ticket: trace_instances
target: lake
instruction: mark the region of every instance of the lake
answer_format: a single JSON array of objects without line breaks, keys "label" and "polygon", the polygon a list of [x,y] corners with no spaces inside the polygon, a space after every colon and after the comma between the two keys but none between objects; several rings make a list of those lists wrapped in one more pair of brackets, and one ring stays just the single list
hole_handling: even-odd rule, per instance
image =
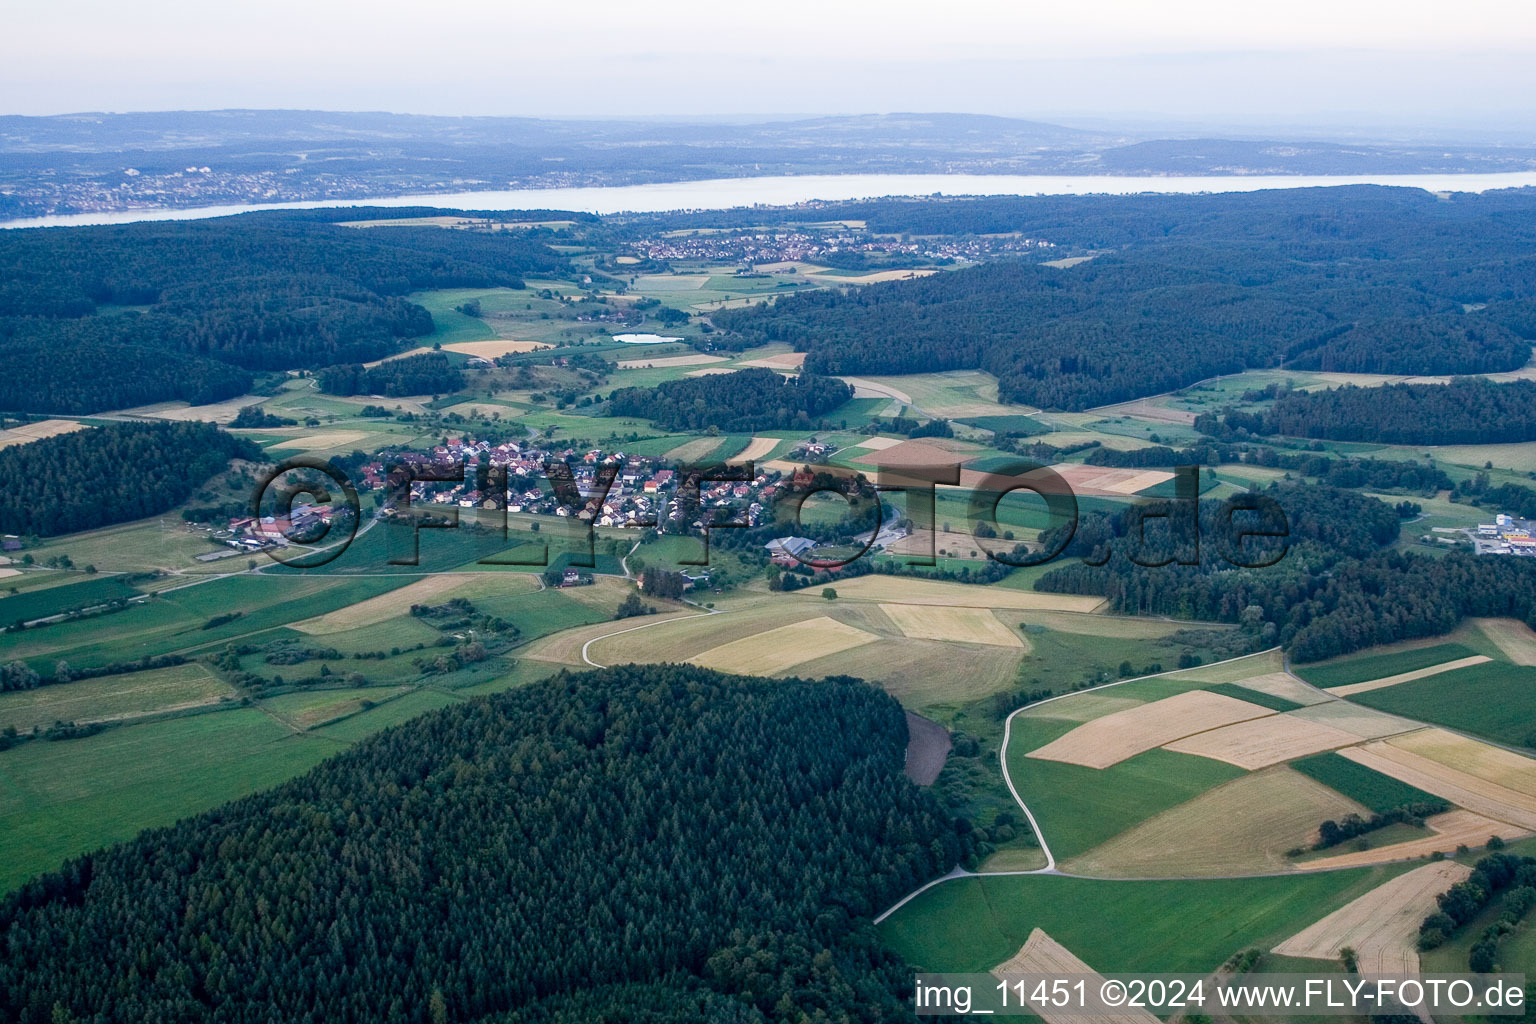
[{"label": "lake", "polygon": [[463,192],[348,200],[136,210],[52,216],[0,222],[0,227],[78,226],[218,217],[256,210],[420,206],[480,210],[554,209],[607,214],[626,212],[649,213],[686,209],[717,209],[757,205],[786,205],[815,200],[848,200],[888,196],[955,195],[1063,195],[1165,193],[1192,194],[1369,184],[1418,188],[1433,192],[1474,192],[1536,185],[1536,171],[1482,174],[1171,176],[893,174],[808,175],[737,178],[615,186]]}]

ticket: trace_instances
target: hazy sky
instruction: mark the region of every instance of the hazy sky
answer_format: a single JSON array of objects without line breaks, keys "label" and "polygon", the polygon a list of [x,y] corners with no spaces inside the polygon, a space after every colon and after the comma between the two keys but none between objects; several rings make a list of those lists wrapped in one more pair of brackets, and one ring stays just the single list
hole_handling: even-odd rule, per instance
[{"label": "hazy sky", "polygon": [[526,0],[373,1],[275,0],[255,6],[192,0],[52,0],[45,4],[8,0],[0,46],[0,113],[239,107],[293,107],[451,114],[642,115],[970,111],[1032,117],[1090,117],[1382,124],[1457,121],[1530,127],[1536,84],[1536,4],[1529,0],[1074,0],[940,0],[780,0],[751,4],[662,0],[531,3]]}]

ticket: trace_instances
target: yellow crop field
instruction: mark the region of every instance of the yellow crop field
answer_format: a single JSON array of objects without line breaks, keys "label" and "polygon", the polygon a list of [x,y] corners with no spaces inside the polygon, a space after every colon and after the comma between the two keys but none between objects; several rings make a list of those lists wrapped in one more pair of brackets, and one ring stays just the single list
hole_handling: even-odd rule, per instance
[{"label": "yellow crop field", "polygon": [[30,443],[39,440],[80,430],[87,429],[86,425],[73,420],[47,419],[0,431],[0,448]]},{"label": "yellow crop field", "polygon": [[717,670],[755,675],[770,675],[787,670],[804,662],[873,642],[879,638],[875,634],[855,628],[828,616],[821,617],[769,630],[715,647],[689,659],[690,663]]},{"label": "yellow crop field", "polygon": [[1492,819],[1467,810],[1456,810],[1429,818],[1425,822],[1435,835],[1396,844],[1308,861],[1299,866],[1308,870],[1336,870],[1392,861],[1426,857],[1438,853],[1451,855],[1461,846],[1475,847],[1484,846],[1493,835],[1506,839],[1516,838],[1525,834],[1524,830],[1517,829],[1502,821]]},{"label": "yellow crop field", "polygon": [[489,360],[508,354],[528,352],[553,347],[545,343],[521,340],[502,339],[494,340],[449,343],[443,346],[445,350]]},{"label": "yellow crop field", "polygon": [[1392,747],[1425,757],[1451,768],[1508,788],[1536,800],[1536,761],[1496,746],[1442,729],[1431,728],[1395,737],[1388,741]]},{"label": "yellow crop field", "polygon": [[411,605],[433,603],[475,579],[476,573],[430,575],[398,589],[316,617],[292,624],[291,628],[313,635],[337,633],[363,626],[372,625],[409,612]]},{"label": "yellow crop field", "polygon": [[1475,655],[1420,669],[1364,682],[1331,688],[1329,692],[1341,697],[1386,688],[1400,684],[1488,662],[1493,659],[1483,655]]},{"label": "yellow crop field", "polygon": [[781,438],[762,436],[754,436],[746,448],[739,454],[726,461],[732,464],[759,460],[770,454],[781,442]]},{"label": "yellow crop field", "polygon": [[638,359],[622,360],[617,363],[618,369],[623,370],[646,368],[660,368],[705,365],[727,361],[727,357],[695,353],[696,354],[659,357],[651,359]]},{"label": "yellow crop field", "polygon": [[1068,870],[1089,874],[1143,877],[1218,875],[1285,871],[1291,864],[1285,852],[1315,840],[1318,827],[1324,820],[1341,818],[1349,814],[1369,815],[1365,808],[1328,787],[1286,767],[1276,767],[1238,778],[1148,819],[1066,864]]},{"label": "yellow crop field", "polygon": [[1413,975],[1419,972],[1420,962],[1416,944],[1421,921],[1437,910],[1436,896],[1471,875],[1471,868],[1450,860],[1425,865],[1399,876],[1370,891],[1274,947],[1274,953],[1286,956],[1336,961],[1345,947],[1356,951],[1361,974]]},{"label": "yellow crop field", "polygon": [[[866,644],[795,665],[794,672],[801,676],[852,675],[878,684],[907,708],[957,707],[1016,687],[1023,649],[980,645],[959,649],[948,643],[881,635],[878,643]],[[957,656],[963,657],[964,671],[956,671]]]},{"label": "yellow crop field", "polygon": [[989,609],[979,608],[919,606],[896,604],[881,604],[881,608],[908,638],[971,643],[1021,648],[1027,647],[1020,634],[1003,625]]},{"label": "yellow crop field", "polygon": [[[1024,946],[1010,959],[991,970],[995,976],[1028,974],[1052,977],[1083,977],[1092,991],[1097,992],[1104,980],[1092,968],[1037,927],[1031,933]],[[1037,1003],[1031,1002],[1029,1007],[1047,1024],[1160,1024],[1159,1019],[1145,1010],[1122,1008],[1113,1013],[1097,1014],[1070,1008],[1064,1009],[1045,1001]]]},{"label": "yellow crop field", "polygon": [[368,436],[364,431],[324,431],[288,437],[274,443],[271,447],[275,449],[287,450],[316,451],[347,447],[354,445]]},{"label": "yellow crop field", "polygon": [[1378,740],[1361,746],[1340,750],[1342,755],[1368,767],[1436,795],[1479,815],[1528,830],[1536,830],[1536,799],[1495,783],[1392,745],[1392,741]]},{"label": "yellow crop field", "polygon": [[[1093,612],[1103,607],[1104,599],[1092,596],[1057,594],[871,574],[854,579],[838,581],[835,588],[840,599],[922,605],[1028,610],[1045,610]],[[813,587],[796,593],[803,598],[820,597]]]},{"label": "yellow crop field", "polygon": [[1188,692],[1094,719],[1028,754],[1032,758],[1058,761],[1100,769],[1106,768],[1139,754],[1194,734],[1251,719],[1276,715],[1271,709],[1220,694],[1201,690]]},{"label": "yellow crop field", "polygon": [[1359,738],[1353,734],[1334,727],[1281,714],[1243,722],[1190,736],[1166,745],[1164,749],[1215,759],[1252,771],[1308,755],[1356,744]]},{"label": "yellow crop field", "polygon": [[1536,665],[1536,633],[1523,623],[1514,619],[1479,619],[1473,621],[1486,637],[1514,664],[1528,666]]}]

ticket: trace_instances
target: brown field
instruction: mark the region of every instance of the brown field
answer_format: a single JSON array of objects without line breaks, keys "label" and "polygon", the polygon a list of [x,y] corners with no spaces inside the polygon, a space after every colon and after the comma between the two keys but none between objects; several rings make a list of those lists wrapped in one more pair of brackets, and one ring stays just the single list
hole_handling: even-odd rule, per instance
[{"label": "brown field", "polygon": [[787,352],[744,361],[739,365],[749,367],[764,367],[774,369],[797,369],[803,365],[807,354],[802,352]]},{"label": "brown field", "polygon": [[849,446],[877,451],[881,451],[905,443],[902,439],[885,437],[871,437],[855,445]]},{"label": "brown field", "polygon": [[[837,581],[836,589],[840,600],[848,599],[886,603],[1021,610],[1069,611],[1087,613],[1097,611],[1104,603],[1103,599],[1091,596],[1042,593],[993,587],[877,575],[869,575],[850,580]],[[796,592],[800,596],[820,598],[812,589]]]},{"label": "brown field", "polygon": [[942,725],[909,711],[905,715],[910,738],[906,749],[904,772],[909,779],[919,786],[928,786],[934,782],[942,770],[952,747],[951,735]]},{"label": "brown field", "polygon": [[1363,739],[1377,739],[1422,728],[1418,723],[1382,712],[1341,701],[1329,701],[1289,712],[1289,716],[1321,724],[1351,733]]},{"label": "brown field", "polygon": [[1063,463],[1052,466],[1052,470],[1062,477],[1076,494],[1100,496],[1126,496],[1173,478],[1173,473],[1161,470],[1115,469],[1073,463]]},{"label": "brown field", "polygon": [[177,401],[159,403],[123,410],[125,415],[180,421],[199,421],[226,424],[233,420],[241,408],[263,402],[267,396],[252,394],[205,405],[193,406]]},{"label": "brown field", "polygon": [[811,660],[867,644],[879,639],[876,634],[855,628],[828,616],[780,627],[720,645],[688,659],[690,663],[717,670],[754,675],[772,675]]},{"label": "brown field", "polygon": [[453,343],[442,346],[444,350],[490,360],[506,354],[529,352],[554,347],[545,343],[522,340],[502,339]]},{"label": "brown field", "polygon": [[910,467],[935,467],[950,466],[964,460],[956,458],[957,453],[952,449],[927,440],[919,441],[908,440],[855,457],[850,461],[862,465],[885,467],[896,469]]},{"label": "brown field", "polygon": [[1491,661],[1492,659],[1483,655],[1476,655],[1383,678],[1338,687],[1330,688],[1328,692],[1342,697],[1385,688],[1420,679]]},{"label": "brown field", "polygon": [[14,568],[0,568],[0,579],[22,575],[22,571]]},{"label": "brown field", "polygon": [[1498,784],[1391,745],[1391,741],[1377,740],[1361,746],[1340,750],[1342,755],[1361,764],[1443,798],[1476,814],[1528,830],[1536,828],[1536,799]]},{"label": "brown field", "polygon": [[86,425],[72,420],[54,419],[47,419],[42,421],[32,422],[7,430],[0,430],[0,448],[20,445],[47,438],[86,429]]},{"label": "brown field", "polygon": [[486,419],[498,413],[502,420],[514,419],[525,414],[523,410],[487,401],[466,401],[439,410],[445,414],[456,414],[472,419]]},{"label": "brown field", "polygon": [[[765,631],[807,620],[826,613],[826,609],[800,603],[781,602],[729,610],[728,614],[704,615],[693,613],[676,617],[670,625],[646,628],[595,642],[588,653],[592,660],[604,665],[686,660],[729,641],[752,637]],[[616,632],[627,627],[621,621],[567,631],[582,635],[583,640]],[[532,646],[531,650],[542,651],[543,645],[565,635],[557,634]],[[574,660],[580,663],[579,644]]]},{"label": "brown field", "polygon": [[881,608],[908,638],[981,644],[1028,649],[1026,644],[1019,633],[1002,624],[989,609],[981,608],[921,606],[882,603]]},{"label": "brown field", "polygon": [[1495,644],[1512,663],[1524,666],[1536,666],[1536,634],[1522,622],[1514,619],[1475,619],[1474,622],[1489,640]]},{"label": "brown field", "polygon": [[644,359],[620,360],[616,366],[621,370],[705,365],[727,361],[727,357],[695,353],[691,354]]},{"label": "brown field", "polygon": [[1032,758],[1058,761],[1101,769],[1187,736],[1254,718],[1275,717],[1275,711],[1209,691],[1192,691],[1092,720],[1027,755]]},{"label": "brown field", "polygon": [[1485,845],[1492,836],[1510,839],[1526,834],[1501,821],[1491,819],[1467,810],[1454,810],[1447,813],[1429,818],[1424,822],[1436,835],[1402,843],[1307,861],[1297,866],[1306,870],[1331,870],[1357,867],[1396,860],[1408,860],[1430,856],[1436,853],[1453,854],[1462,845],[1475,848]]},{"label": "brown field", "polygon": [[[1018,953],[990,971],[995,976],[1027,974],[1054,977],[1089,976],[1085,979],[1090,990],[1097,992],[1103,981],[1089,966],[1037,927]],[[1043,1002],[1029,1006],[1047,1024],[1161,1024],[1158,1018],[1145,1010],[1121,1008],[1112,1013],[1094,1013],[1076,1009],[1064,1009]]]},{"label": "brown field", "polygon": [[781,442],[781,438],[762,436],[754,436],[747,448],[727,461],[732,464],[758,460],[771,453]]},{"label": "brown field", "polygon": [[273,449],[312,451],[340,448],[353,445],[371,435],[360,431],[328,431],[289,437],[272,444]]},{"label": "brown field", "polygon": [[1026,716],[1085,722],[1117,712],[1140,706],[1148,702],[1138,698],[1115,696],[1110,692],[1102,693],[1086,692],[1038,706],[1028,708],[1022,713]]},{"label": "brown field", "polygon": [[1337,961],[1343,948],[1355,949],[1362,974],[1415,975],[1421,966],[1416,945],[1420,923],[1437,909],[1435,897],[1469,876],[1472,869],[1453,860],[1428,864],[1386,882],[1274,947],[1273,952],[1286,956]]},{"label": "brown field", "polygon": [[430,575],[398,589],[328,613],[292,624],[291,628],[313,635],[337,633],[363,626],[375,624],[408,613],[411,605],[432,603],[475,579],[476,573]]},{"label": "brown field", "polygon": [[1235,680],[1237,685],[1305,705],[1311,705],[1329,702],[1329,696],[1306,684],[1285,672],[1277,672]]},{"label": "brown field", "polygon": [[1187,737],[1166,745],[1164,749],[1215,759],[1252,771],[1308,755],[1355,744],[1359,740],[1354,734],[1329,726],[1282,714],[1240,723]]},{"label": "brown field", "polygon": [[1064,865],[1069,870],[1089,874],[1137,877],[1224,875],[1285,871],[1291,864],[1284,853],[1314,840],[1320,823],[1352,814],[1370,815],[1368,810],[1324,785],[1286,767],[1275,767],[1233,780],[1150,818]]},{"label": "brown field", "polygon": [[892,269],[854,276],[843,276],[828,270],[819,271],[815,276],[822,280],[834,280],[839,283],[860,284],[879,283],[923,277],[939,272],[932,268],[917,268],[915,269]]},{"label": "brown field", "polygon": [[417,355],[429,353],[434,350],[424,346],[419,346],[407,350],[384,357],[380,359],[362,364],[367,368],[373,368],[385,362]]},{"label": "brown field", "polygon": [[[960,645],[882,635],[879,641],[796,665],[795,674],[811,678],[833,675],[851,675],[877,683],[904,706],[916,709],[952,708],[1015,688],[1023,652],[1017,648],[976,645]],[[963,671],[955,671],[957,661],[965,666]]]}]

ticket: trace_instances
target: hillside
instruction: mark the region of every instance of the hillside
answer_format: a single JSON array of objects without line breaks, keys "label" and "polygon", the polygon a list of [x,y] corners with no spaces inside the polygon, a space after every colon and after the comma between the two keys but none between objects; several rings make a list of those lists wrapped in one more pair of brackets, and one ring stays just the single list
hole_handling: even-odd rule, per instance
[{"label": "hillside", "polygon": [[968,850],[951,817],[901,776],[907,726],[897,702],[855,681],[758,681],[664,664],[571,675],[427,716],[378,736],[289,783],[79,860],[28,884],[0,905],[0,1017],[30,1024],[66,1019],[377,1022],[478,1019],[550,1000],[588,1019],[638,1001],[712,1019],[796,1020],[811,1007],[862,1018],[900,1016],[900,967],[861,921],[922,881],[947,869]]}]

